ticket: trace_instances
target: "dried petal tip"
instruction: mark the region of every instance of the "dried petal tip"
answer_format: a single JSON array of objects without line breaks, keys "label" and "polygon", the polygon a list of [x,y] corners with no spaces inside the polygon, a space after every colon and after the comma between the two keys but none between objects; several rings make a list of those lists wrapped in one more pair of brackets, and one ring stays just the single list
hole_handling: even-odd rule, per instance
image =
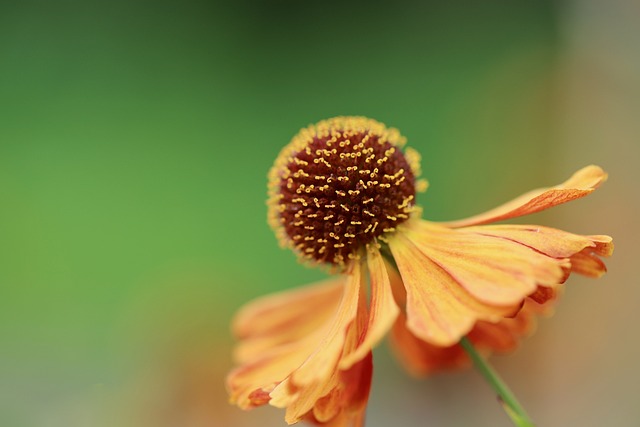
[{"label": "dried petal tip", "polygon": [[342,266],[350,259],[357,258],[360,250],[377,237],[394,231],[398,224],[406,221],[414,208],[417,170],[401,150],[405,140],[397,130],[363,117],[339,117],[323,121],[300,131],[282,151],[270,172],[269,195],[269,221],[284,246],[293,248],[304,258],[319,262]]}]

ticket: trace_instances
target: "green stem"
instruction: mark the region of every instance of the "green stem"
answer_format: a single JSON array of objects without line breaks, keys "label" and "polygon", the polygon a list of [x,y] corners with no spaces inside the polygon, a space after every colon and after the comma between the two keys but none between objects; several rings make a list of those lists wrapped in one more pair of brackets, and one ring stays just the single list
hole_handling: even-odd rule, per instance
[{"label": "green stem", "polygon": [[506,384],[502,380],[499,376],[493,369],[476,350],[469,340],[464,336],[460,342],[460,344],[473,361],[474,365],[497,394],[499,399],[502,404],[504,410],[511,419],[515,426],[520,427],[534,427],[533,423],[525,411]]}]

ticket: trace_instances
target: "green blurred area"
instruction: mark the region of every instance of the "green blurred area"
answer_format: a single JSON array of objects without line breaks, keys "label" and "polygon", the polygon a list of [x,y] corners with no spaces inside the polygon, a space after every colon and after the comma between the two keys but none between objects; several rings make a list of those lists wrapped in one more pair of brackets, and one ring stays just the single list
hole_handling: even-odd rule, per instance
[{"label": "green blurred area", "polygon": [[[280,249],[265,221],[266,174],[278,152],[302,126],[336,115],[366,115],[398,128],[423,156],[423,173],[432,186],[421,198],[427,218],[442,219],[476,213],[531,187],[548,184],[549,151],[553,148],[552,68],[556,59],[557,37],[555,2],[379,2],[230,1],[226,2],[70,1],[0,3],[0,285],[0,426],[244,425],[246,417],[227,408],[221,377],[230,365],[229,322],[234,309],[255,296],[321,278],[325,273],[298,266],[293,255]],[[182,417],[181,401],[201,398],[203,408],[196,421]],[[204,385],[181,384],[185,377],[202,375]],[[186,366],[169,373],[166,366]]]}]

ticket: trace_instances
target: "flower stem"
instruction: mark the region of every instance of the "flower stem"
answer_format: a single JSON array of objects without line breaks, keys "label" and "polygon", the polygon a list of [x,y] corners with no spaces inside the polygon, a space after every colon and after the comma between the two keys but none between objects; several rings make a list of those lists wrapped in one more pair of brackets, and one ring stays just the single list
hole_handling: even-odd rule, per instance
[{"label": "flower stem", "polygon": [[464,336],[460,342],[460,344],[472,360],[475,366],[496,393],[505,411],[516,427],[534,427],[533,423],[525,411],[506,384],[502,380],[499,376],[493,369],[476,350],[469,340]]}]

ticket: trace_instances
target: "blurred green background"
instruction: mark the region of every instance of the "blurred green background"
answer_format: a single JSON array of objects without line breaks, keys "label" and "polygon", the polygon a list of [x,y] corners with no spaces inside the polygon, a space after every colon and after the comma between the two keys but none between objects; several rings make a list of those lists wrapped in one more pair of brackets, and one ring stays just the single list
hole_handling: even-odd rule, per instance
[{"label": "blurred green background", "polygon": [[[574,277],[556,315],[514,355],[493,359],[534,417],[543,426],[630,426],[640,420],[640,385],[637,301],[640,295],[630,261],[639,255],[629,230],[640,213],[638,194],[640,91],[640,8],[635,1],[397,1],[316,2],[249,0],[218,2],[192,1],[34,1],[0,2],[0,409],[0,425],[9,427],[284,426],[283,412],[265,407],[248,414],[228,405],[223,379],[231,364],[230,317],[241,304],[259,295],[316,280],[325,274],[296,264],[293,254],[280,250],[265,220],[266,174],[278,152],[302,126],[336,115],[366,115],[398,128],[423,156],[423,170],[432,187],[419,199],[429,219],[453,219],[479,212],[531,188],[559,183],[584,164],[599,163],[612,175],[609,184],[589,198],[530,219],[581,233],[614,235],[618,247],[608,275],[597,283]],[[510,425],[483,382],[474,371],[419,380],[408,378],[383,346],[376,353],[376,369],[368,425]]]}]

